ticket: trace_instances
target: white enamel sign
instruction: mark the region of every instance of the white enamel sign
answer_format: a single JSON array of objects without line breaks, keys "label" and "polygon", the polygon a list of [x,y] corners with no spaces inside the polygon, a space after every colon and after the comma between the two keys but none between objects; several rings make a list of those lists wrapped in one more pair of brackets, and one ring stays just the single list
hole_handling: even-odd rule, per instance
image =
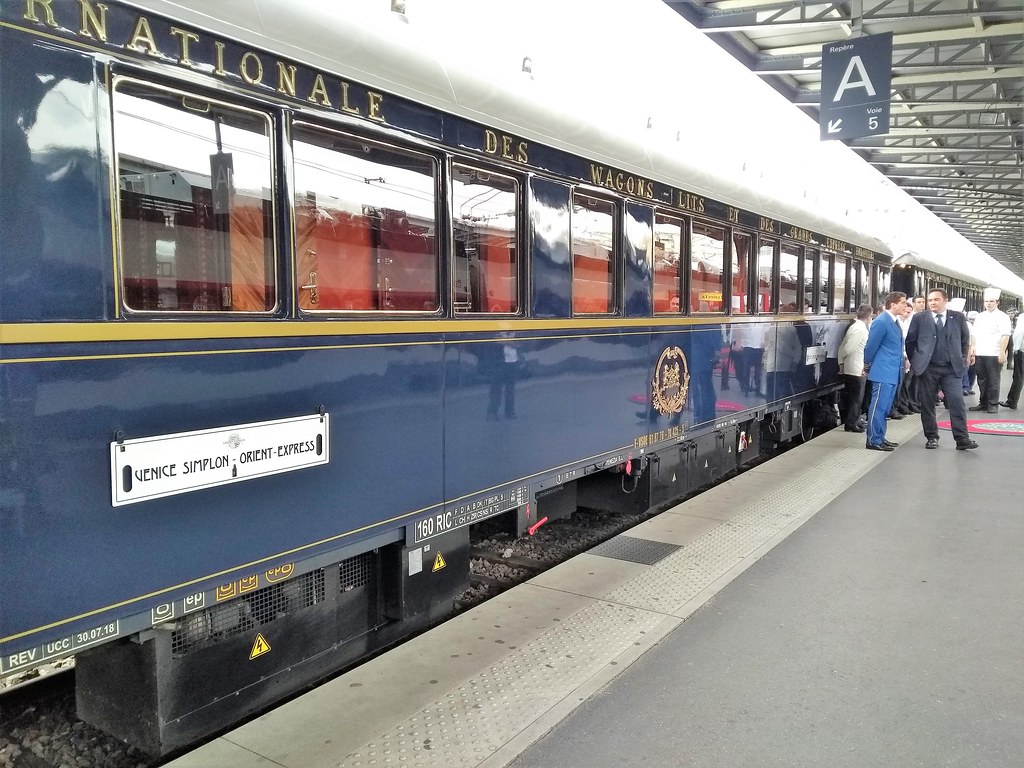
[{"label": "white enamel sign", "polygon": [[325,464],[329,463],[329,414],[307,416],[114,442],[110,444],[111,458],[112,504],[118,506]]}]

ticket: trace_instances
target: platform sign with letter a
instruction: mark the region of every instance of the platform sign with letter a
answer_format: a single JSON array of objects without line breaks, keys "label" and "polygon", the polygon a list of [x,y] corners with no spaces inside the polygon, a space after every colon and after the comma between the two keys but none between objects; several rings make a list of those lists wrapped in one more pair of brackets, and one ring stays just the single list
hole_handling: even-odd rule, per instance
[{"label": "platform sign with letter a", "polygon": [[820,114],[820,139],[847,139],[888,133],[889,127],[893,34],[891,32],[824,44],[822,48],[822,76]]}]

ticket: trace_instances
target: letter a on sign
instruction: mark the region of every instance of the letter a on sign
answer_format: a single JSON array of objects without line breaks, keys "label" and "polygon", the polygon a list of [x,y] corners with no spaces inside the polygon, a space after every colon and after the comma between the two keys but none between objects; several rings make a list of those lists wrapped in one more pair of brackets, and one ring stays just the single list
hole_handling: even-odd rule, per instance
[{"label": "letter a on sign", "polygon": [[444,559],[442,554],[438,552],[435,558],[435,560],[432,568],[432,572],[436,572],[446,567],[446,563]]},{"label": "letter a on sign", "polygon": [[850,38],[822,45],[822,71],[819,125],[822,140],[847,139],[888,133],[890,125],[890,109],[893,32]]},{"label": "letter a on sign", "polygon": [[270,645],[260,632],[258,633],[248,660],[252,660],[269,652],[272,650]]},{"label": "letter a on sign", "polygon": [[[845,89],[863,87],[868,95],[872,96],[876,96],[876,91],[872,83],[861,57],[859,56],[853,56],[850,60],[832,102],[841,102]],[[858,80],[851,80],[851,76],[855,69],[860,79]]]}]

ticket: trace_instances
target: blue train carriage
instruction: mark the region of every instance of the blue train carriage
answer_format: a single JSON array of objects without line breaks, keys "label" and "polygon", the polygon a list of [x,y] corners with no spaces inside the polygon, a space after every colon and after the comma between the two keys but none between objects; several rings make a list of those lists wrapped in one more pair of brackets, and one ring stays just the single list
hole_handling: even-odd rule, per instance
[{"label": "blue train carriage", "polygon": [[[713,173],[614,136],[584,147],[553,140],[567,120],[510,97],[474,106],[475,75],[448,71],[430,86],[438,67],[352,21],[348,36],[372,42],[379,78],[335,52],[337,25],[276,4],[259,15],[277,34],[272,45],[248,18],[212,20],[199,3],[4,0],[2,7],[0,78],[0,516],[0,674],[11,675],[75,654],[80,716],[157,755],[181,747],[449,613],[468,580],[470,525],[494,517],[520,535],[583,504],[640,511],[684,495],[759,455],[763,448],[835,425],[838,345],[852,309],[888,290],[891,256],[884,244],[806,211],[773,203],[769,190],[717,189]],[[622,157],[615,168],[589,157]]]},{"label": "blue train carriage", "polygon": [[[914,252],[907,252],[894,259],[892,266],[892,289],[902,291],[911,297],[924,296],[933,289],[943,289],[949,298],[965,298],[964,311],[984,311],[983,294],[989,283],[979,282],[979,276],[969,273],[946,261],[941,262],[927,255]],[[1000,306],[1004,311],[1011,309],[1020,311],[1021,298],[1019,289],[1015,286],[1008,289],[1002,284],[995,282],[1001,290]]]}]

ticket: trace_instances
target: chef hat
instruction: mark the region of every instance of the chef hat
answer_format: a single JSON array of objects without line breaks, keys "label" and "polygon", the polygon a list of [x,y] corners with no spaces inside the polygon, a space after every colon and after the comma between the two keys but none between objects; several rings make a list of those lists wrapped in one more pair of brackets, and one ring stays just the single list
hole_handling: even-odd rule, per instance
[{"label": "chef hat", "polygon": [[966,299],[962,297],[950,299],[947,306],[952,310],[958,312],[963,312],[966,303]]},{"label": "chef hat", "polygon": [[998,301],[1001,295],[1000,289],[992,287],[984,289],[984,301],[994,300]]}]

